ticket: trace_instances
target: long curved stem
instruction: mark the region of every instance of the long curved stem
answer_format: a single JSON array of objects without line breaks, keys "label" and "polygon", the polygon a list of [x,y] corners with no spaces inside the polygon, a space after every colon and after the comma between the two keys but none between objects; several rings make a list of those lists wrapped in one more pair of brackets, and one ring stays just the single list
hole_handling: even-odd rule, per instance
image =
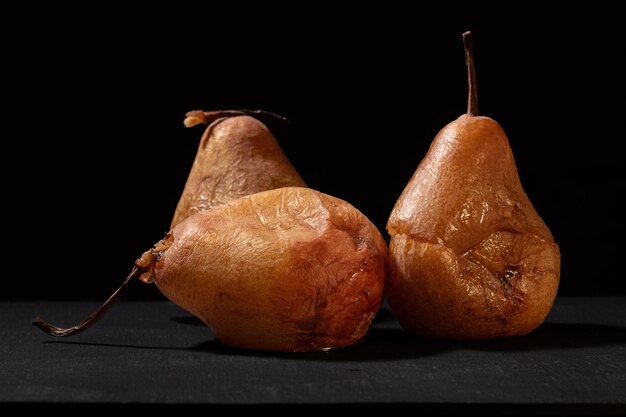
[{"label": "long curved stem", "polygon": [[101,317],[124,292],[133,278],[139,277],[144,271],[136,266],[135,266],[120,287],[93,313],[78,325],[68,328],[61,328],[48,323],[39,317],[35,318],[32,323],[46,333],[52,336],[59,337],[71,336],[80,332],[88,328]]},{"label": "long curved stem", "polygon": [[474,58],[472,32],[468,31],[462,34],[463,39],[468,79],[468,101],[467,114],[471,116],[478,116],[477,84],[476,79]]}]

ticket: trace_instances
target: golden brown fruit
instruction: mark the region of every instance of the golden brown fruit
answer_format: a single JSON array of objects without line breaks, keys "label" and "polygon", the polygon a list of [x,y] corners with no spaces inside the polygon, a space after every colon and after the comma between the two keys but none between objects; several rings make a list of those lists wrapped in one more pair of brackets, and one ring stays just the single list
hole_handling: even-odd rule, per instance
[{"label": "golden brown fruit", "polygon": [[193,213],[215,207],[241,197],[263,191],[290,186],[307,186],[285,155],[273,135],[263,123],[255,118],[238,111],[205,112],[201,111],[192,111],[187,114],[185,125],[189,127],[199,124],[212,122],[207,128],[202,136],[196,156],[185,187],[175,212],[171,227],[173,227]]},{"label": "golden brown fruit", "polygon": [[471,55],[467,61],[470,72],[470,96],[468,114],[447,125],[439,133],[394,207],[387,225],[390,236],[390,275],[388,281],[388,298],[391,309],[406,330],[420,336],[445,339],[483,339],[527,334],[541,324],[550,310],[557,292],[560,272],[560,253],[549,230],[536,211],[522,188],[509,142],[502,128],[492,119],[478,116]]},{"label": "golden brown fruit", "polygon": [[384,286],[386,247],[381,235],[366,217],[345,201],[305,188],[285,188],[252,195],[191,217],[172,230],[173,243],[154,266],[154,282],[169,299],[205,321],[223,343],[236,347],[280,351],[309,351],[348,346],[363,339],[381,303]]},{"label": "golden brown fruit", "polygon": [[[127,281],[138,274],[146,282],[153,281],[169,299],[203,320],[223,343],[240,348],[280,351],[314,351],[345,347],[362,341],[381,303],[384,291],[387,254],[385,242],[376,227],[361,213],[347,202],[310,189],[293,187],[253,194],[212,209],[196,213],[180,223],[160,242],[137,261],[135,269]],[[77,327],[62,330],[38,319],[33,323],[54,336],[67,336],[81,331],[100,315],[99,311]],[[118,292],[102,307],[104,311],[117,296]]]}]

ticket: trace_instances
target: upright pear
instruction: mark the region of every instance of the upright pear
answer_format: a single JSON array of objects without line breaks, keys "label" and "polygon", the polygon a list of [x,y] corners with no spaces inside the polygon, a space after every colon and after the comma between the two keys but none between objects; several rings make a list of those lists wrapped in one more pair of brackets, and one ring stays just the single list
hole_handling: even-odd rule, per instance
[{"label": "upright pear", "polygon": [[184,122],[185,126],[190,127],[200,124],[209,124],[202,136],[196,156],[183,192],[179,201],[171,226],[172,228],[195,212],[218,206],[241,197],[263,191],[289,186],[306,187],[305,183],[283,152],[270,130],[254,116],[280,117],[270,113],[258,111],[217,111],[213,112],[193,111],[188,113]]},{"label": "upright pear", "polygon": [[429,338],[466,340],[525,335],[540,325],[550,310],[557,292],[560,274],[560,252],[550,231],[536,211],[522,187],[508,139],[500,125],[490,118],[478,116],[475,77],[470,32],[463,34],[468,70],[469,89],[468,112],[441,129],[394,207],[387,224],[390,237],[390,275],[388,281],[388,300],[390,307],[403,327],[413,334]]}]

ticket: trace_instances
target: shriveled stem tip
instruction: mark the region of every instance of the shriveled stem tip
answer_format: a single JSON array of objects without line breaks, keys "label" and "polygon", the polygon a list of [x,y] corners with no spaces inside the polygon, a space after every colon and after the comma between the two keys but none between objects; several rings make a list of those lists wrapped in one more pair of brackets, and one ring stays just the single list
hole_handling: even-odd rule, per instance
[{"label": "shriveled stem tip", "polygon": [[206,123],[203,111],[199,111],[197,110],[195,111],[191,111],[186,114],[186,118],[184,119],[183,124],[188,128],[192,127],[199,124],[204,124]]},{"label": "shriveled stem tip", "polygon": [[60,337],[70,336],[78,333],[88,328],[100,318],[123,293],[132,279],[140,276],[143,271],[135,266],[120,287],[93,313],[86,319],[78,325],[68,328],[63,328],[55,326],[38,317],[33,320],[32,324],[51,336]]},{"label": "shriveled stem tip", "polygon": [[189,128],[199,124],[209,124],[220,118],[227,117],[232,117],[246,115],[262,120],[268,118],[278,120],[285,123],[289,123],[289,120],[283,116],[270,112],[262,110],[253,110],[240,109],[236,110],[226,110],[208,111],[196,110],[188,112],[183,122],[184,126]]},{"label": "shriveled stem tip", "polygon": [[474,58],[472,33],[470,31],[466,31],[462,35],[464,46],[466,64],[467,68],[468,84],[468,99],[467,114],[471,116],[478,116],[477,85],[476,79]]}]

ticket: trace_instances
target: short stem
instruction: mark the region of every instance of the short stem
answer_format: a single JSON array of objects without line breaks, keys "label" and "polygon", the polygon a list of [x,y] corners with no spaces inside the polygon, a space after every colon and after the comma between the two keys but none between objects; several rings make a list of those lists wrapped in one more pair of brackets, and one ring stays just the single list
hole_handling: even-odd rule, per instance
[{"label": "short stem", "polygon": [[86,319],[78,325],[68,328],[61,328],[50,324],[38,317],[33,320],[33,325],[39,328],[47,334],[58,337],[70,336],[78,333],[88,328],[106,312],[124,292],[133,278],[141,276],[140,275],[145,271],[135,266],[124,282],[122,284],[99,308]]},{"label": "short stem", "polygon": [[183,123],[187,127],[192,127],[199,124],[209,124],[220,118],[247,115],[263,120],[269,118],[274,120],[278,120],[285,123],[289,123],[288,119],[280,115],[270,112],[262,110],[250,110],[241,109],[237,110],[227,110],[209,111],[195,110],[187,113]]},{"label": "short stem", "polygon": [[462,34],[463,39],[468,79],[468,101],[467,114],[471,116],[478,116],[477,84],[475,70],[472,33],[468,31]]}]

